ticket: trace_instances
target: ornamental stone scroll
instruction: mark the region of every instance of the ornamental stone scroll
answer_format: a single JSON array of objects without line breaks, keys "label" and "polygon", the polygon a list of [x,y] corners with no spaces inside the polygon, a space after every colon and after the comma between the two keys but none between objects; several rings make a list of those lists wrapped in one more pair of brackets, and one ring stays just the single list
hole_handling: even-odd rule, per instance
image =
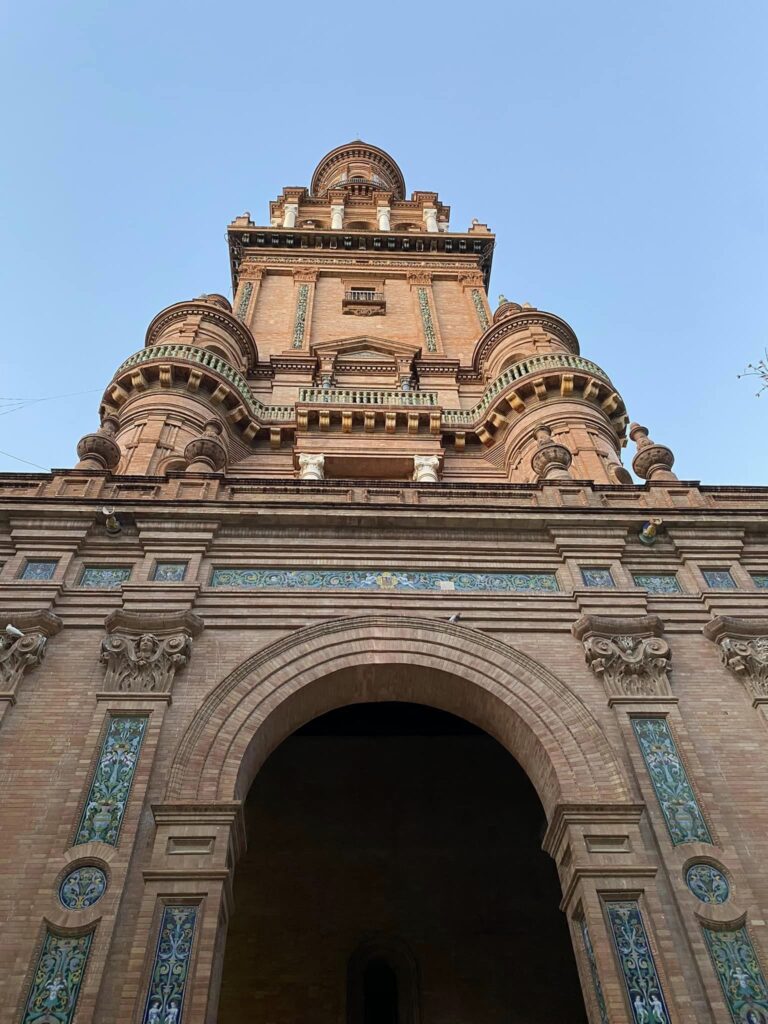
[{"label": "ornamental stone scroll", "polygon": [[[46,610],[37,612],[19,612],[9,616],[0,617],[0,698],[11,704],[15,703],[18,687],[25,673],[40,665],[45,654],[48,638],[59,632],[62,626],[62,620],[52,612]],[[14,628],[22,633],[21,637],[8,630]]]},{"label": "ornamental stone scroll", "polygon": [[192,612],[178,612],[159,615],[118,610],[106,619],[107,636],[102,640],[100,660],[106,667],[104,690],[108,692],[121,692],[170,694],[176,672],[186,666],[192,654],[192,638],[199,635],[203,627],[202,620]]},{"label": "ornamental stone scroll", "polygon": [[656,616],[621,617],[585,615],[573,625],[573,635],[583,642],[586,662],[598,677],[602,679],[611,703],[618,698],[654,698],[671,696],[671,691],[667,673],[671,656],[669,646],[661,635],[663,627],[660,619]]},{"label": "ornamental stone scroll", "polygon": [[749,619],[719,616],[709,622],[704,628],[704,635],[719,647],[722,662],[743,684],[755,704],[768,702],[768,618]]}]

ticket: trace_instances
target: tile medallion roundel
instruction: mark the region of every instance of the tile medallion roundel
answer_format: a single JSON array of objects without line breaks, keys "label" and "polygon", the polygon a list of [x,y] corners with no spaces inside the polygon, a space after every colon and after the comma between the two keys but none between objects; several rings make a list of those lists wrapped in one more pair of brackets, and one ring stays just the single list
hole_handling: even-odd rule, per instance
[{"label": "tile medallion roundel", "polygon": [[85,909],[95,904],[104,894],[107,884],[106,874],[96,866],[89,865],[76,868],[64,878],[59,888],[59,900],[65,908],[73,910]]},{"label": "tile medallion roundel", "polygon": [[685,879],[688,887],[695,896],[704,903],[721,904],[728,900],[730,893],[729,883],[722,872],[708,863],[701,862],[691,865],[687,870]]}]

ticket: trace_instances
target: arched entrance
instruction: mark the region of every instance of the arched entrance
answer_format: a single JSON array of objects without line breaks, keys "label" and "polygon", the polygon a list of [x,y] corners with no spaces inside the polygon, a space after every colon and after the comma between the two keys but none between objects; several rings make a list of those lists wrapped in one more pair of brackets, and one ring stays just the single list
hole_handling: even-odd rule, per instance
[{"label": "arched entrance", "polygon": [[[244,806],[248,846],[235,871],[234,908],[227,936],[218,1024],[238,1024],[246,1017],[254,1024],[289,1024],[302,1019],[318,1024],[422,1024],[462,1021],[484,1024],[586,1022],[586,1016],[565,917],[558,908],[560,892],[555,865],[540,847],[547,820],[535,791],[522,769],[499,743],[465,720],[417,703],[373,702],[345,706],[316,718],[285,740],[261,767]],[[395,680],[391,667],[374,670],[377,686],[392,686]],[[344,688],[343,678],[328,680],[328,684]]]},{"label": "arched entrance", "polygon": [[[584,833],[608,828],[612,837],[623,836],[622,849],[640,852],[645,844],[638,827],[643,808],[632,800],[624,770],[598,722],[577,691],[537,661],[488,635],[433,619],[377,615],[333,620],[292,633],[253,654],[215,686],[195,714],[174,755],[163,802],[152,807],[156,825],[151,871],[146,873],[141,915],[154,920],[169,901],[194,902],[199,930],[193,967],[187,986],[190,1001],[185,1024],[215,1024],[217,1017],[229,923],[232,912],[231,886],[235,868],[245,855],[244,806],[253,783],[268,758],[292,734],[323,714],[348,705],[393,701],[420,704],[452,714],[488,733],[517,762],[537,793],[548,826],[543,844],[556,863],[582,985],[594,1016],[596,969],[614,975],[615,965],[603,919],[598,885],[625,886],[625,879],[649,878],[656,872],[630,853],[631,863],[603,865],[585,844]],[[586,925],[593,934],[594,956],[585,954]],[[607,996],[620,1021],[618,986]],[[139,971],[144,961],[138,949],[133,959]],[[173,854],[181,848],[190,852],[184,859]]]}]

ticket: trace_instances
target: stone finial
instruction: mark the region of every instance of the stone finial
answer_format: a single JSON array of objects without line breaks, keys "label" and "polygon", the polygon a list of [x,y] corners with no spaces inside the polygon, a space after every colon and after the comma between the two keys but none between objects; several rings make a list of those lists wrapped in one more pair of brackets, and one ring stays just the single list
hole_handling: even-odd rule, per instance
[{"label": "stone finial", "polygon": [[[61,628],[61,619],[52,612],[46,610],[38,612],[18,612],[11,617],[7,616],[0,617],[0,680],[0,685],[3,690],[2,696],[15,703],[15,693],[24,674],[41,663],[45,654],[48,638],[56,634]],[[20,637],[14,630],[21,632]]]},{"label": "stone finial", "polygon": [[425,456],[417,455],[413,457],[414,467],[413,480],[419,483],[439,482],[440,459],[437,455]]},{"label": "stone finial", "polygon": [[319,454],[301,453],[298,458],[299,468],[299,479],[314,480],[320,480],[324,479],[324,466],[325,458],[324,454]]},{"label": "stone finial", "polygon": [[637,451],[632,463],[633,469],[638,476],[647,480],[657,479],[678,480],[671,468],[674,463],[674,455],[670,448],[656,443],[649,438],[647,428],[637,423],[630,424],[629,434],[632,440],[636,442]]},{"label": "stone finial", "polygon": [[552,430],[547,426],[543,425],[536,429],[535,435],[538,445],[538,449],[532,457],[531,465],[539,480],[550,479],[570,478],[569,468],[572,461],[572,455],[568,448],[552,440]]},{"label": "stone finial", "polygon": [[227,455],[225,446],[219,438],[223,431],[221,423],[214,418],[205,423],[202,435],[188,443],[184,450],[184,457],[187,462],[186,473],[217,473],[226,467]]},{"label": "stone finial", "polygon": [[660,619],[656,616],[626,618],[584,615],[573,626],[574,636],[583,642],[586,662],[598,677],[602,679],[610,699],[621,697],[641,698],[669,696],[671,692],[667,673],[670,659],[670,650],[666,641],[661,637],[662,627]]},{"label": "stone finial", "polygon": [[192,652],[192,638],[198,635],[203,627],[202,619],[190,612],[180,612],[161,614],[125,612],[121,610],[110,615],[106,620],[107,636],[102,640],[100,661],[106,665],[105,691],[132,692],[170,693],[176,672],[188,663]]},{"label": "stone finial", "polygon": [[717,616],[704,627],[704,635],[719,646],[722,663],[742,682],[754,702],[768,702],[768,619],[746,619],[724,616]]},{"label": "stone finial", "polygon": [[76,468],[83,469],[114,470],[119,463],[121,456],[121,450],[114,438],[118,425],[118,420],[112,416],[106,416],[97,432],[84,435],[77,444],[77,453],[80,460]]}]

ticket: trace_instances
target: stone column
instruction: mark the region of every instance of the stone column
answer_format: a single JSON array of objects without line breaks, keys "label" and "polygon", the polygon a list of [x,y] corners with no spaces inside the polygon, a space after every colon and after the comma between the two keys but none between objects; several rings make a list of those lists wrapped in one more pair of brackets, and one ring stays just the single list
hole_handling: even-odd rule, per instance
[{"label": "stone column", "polygon": [[413,480],[419,483],[428,483],[439,482],[440,459],[437,455],[425,456],[416,455],[413,459],[414,465]]},{"label": "stone column", "polygon": [[283,222],[282,227],[291,229],[295,227],[298,214],[299,207],[297,203],[286,203],[284,206]]},{"label": "stone column", "polygon": [[[659,617],[585,615],[574,624],[573,635],[582,642],[587,664],[604,685],[609,706],[613,708],[639,792],[645,801],[645,812],[655,836],[657,853],[651,862],[663,872],[675,915],[666,910],[666,965],[660,965],[663,987],[677,1005],[677,1012],[669,1007],[671,1021],[718,1022],[721,995],[717,989],[713,965],[701,925],[737,928],[743,920],[748,906],[756,906],[738,846],[730,840],[725,819],[718,808],[705,802],[707,774],[690,739],[668,676],[672,656]],[[738,905],[728,894],[718,907],[709,908],[706,894],[699,896],[688,872],[693,865],[704,865],[718,876],[735,879],[738,889]],[[654,912],[654,929],[661,931],[662,925]]]},{"label": "stone column", "polygon": [[[98,938],[90,950],[86,981],[78,1011],[87,1020],[134,1020],[130,1015],[114,1012],[122,971],[112,973],[107,969],[114,955],[113,942],[125,938],[115,932],[125,894],[143,807],[152,776],[155,758],[161,743],[163,723],[177,673],[189,663],[193,640],[203,628],[202,620],[191,612],[134,613],[117,610],[105,618],[106,633],[101,644],[101,661],[105,668],[102,689],[96,695],[96,706],[81,763],[92,762],[90,777],[85,772],[74,779],[66,811],[72,824],[71,843],[61,856],[60,875],[85,863],[95,864],[108,872],[106,899],[87,911],[69,910],[65,926],[78,929],[98,920]],[[133,912],[125,917],[125,925],[130,929]]]},{"label": "stone column", "polygon": [[438,233],[437,211],[435,208],[429,207],[425,207],[423,211],[423,218],[426,224],[427,230],[430,233]]},{"label": "stone column", "polygon": [[[150,862],[143,874],[143,893],[135,920],[135,935],[126,977],[138,978],[138,986],[125,986],[120,1011],[113,1019],[140,1021],[149,1005],[160,1010],[159,1022],[163,1022],[174,1001],[184,1006],[183,1024],[216,1024],[226,936],[232,904],[232,871],[246,844],[241,803],[233,802],[207,804],[158,804],[151,807],[156,828]],[[161,935],[176,933],[183,940],[174,944],[174,971],[159,981],[152,976]]]},{"label": "stone column", "polygon": [[298,458],[299,468],[299,479],[312,480],[320,480],[324,479],[324,466],[325,456],[322,454],[317,454],[301,453]]}]

